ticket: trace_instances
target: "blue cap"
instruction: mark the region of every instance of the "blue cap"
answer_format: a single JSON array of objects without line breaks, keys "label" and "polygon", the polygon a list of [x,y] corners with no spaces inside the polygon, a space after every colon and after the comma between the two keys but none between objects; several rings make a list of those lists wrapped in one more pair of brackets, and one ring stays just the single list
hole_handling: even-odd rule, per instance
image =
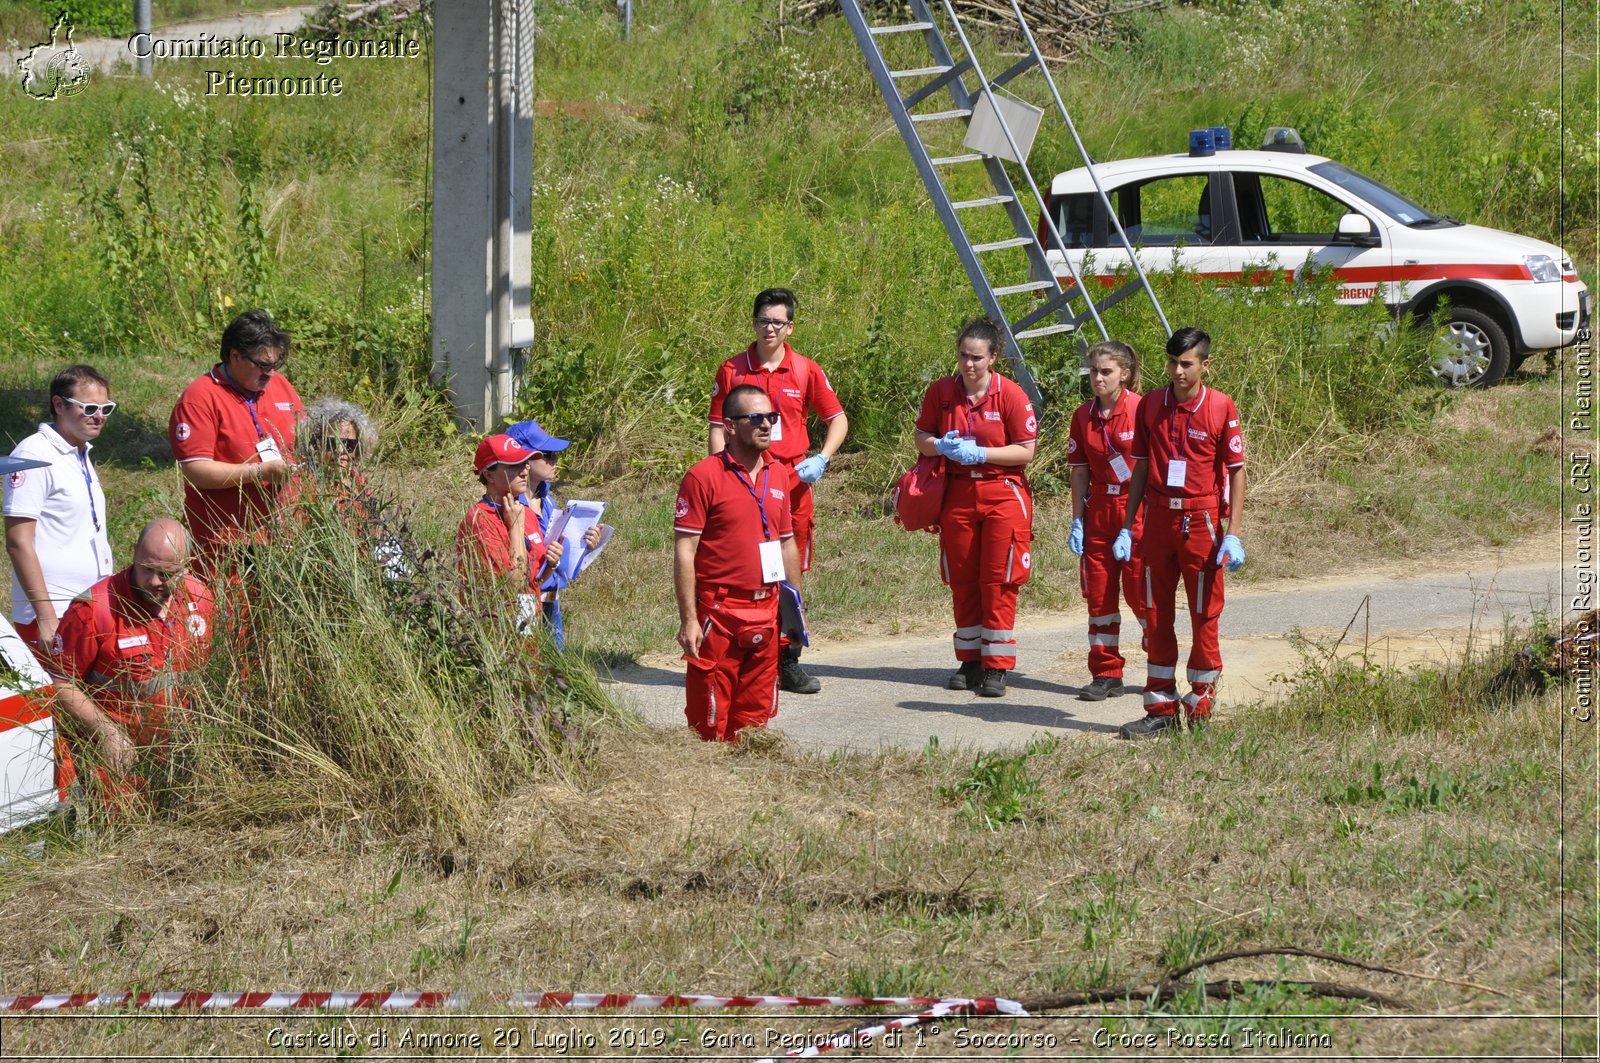
[{"label": "blue cap", "polygon": [[570,445],[570,441],[549,435],[535,420],[527,420],[510,425],[504,432],[528,450],[544,453],[562,451]]}]

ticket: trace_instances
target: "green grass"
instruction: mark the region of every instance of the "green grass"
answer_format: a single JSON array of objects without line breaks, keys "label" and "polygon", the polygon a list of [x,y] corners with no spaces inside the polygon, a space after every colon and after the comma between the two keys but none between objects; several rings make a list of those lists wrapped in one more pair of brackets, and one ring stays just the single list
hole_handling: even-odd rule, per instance
[{"label": "green grass", "polygon": [[[1535,1013],[1593,1001],[1592,928],[1584,917],[1562,924],[1594,894],[1593,804],[1594,744],[1563,733],[1557,693],[1491,712],[1475,696],[1503,654],[1492,648],[1484,659],[1449,662],[1427,688],[1413,674],[1374,670],[1359,685],[1334,672],[1319,686],[1309,664],[1299,693],[1282,705],[1244,707],[1232,721],[1186,739],[1131,746],[1065,741],[1031,750],[1024,819],[982,822],[949,795],[1018,793],[1014,775],[936,750],[817,759],[772,746],[739,751],[706,747],[686,736],[597,730],[570,783],[526,778],[493,804],[485,821],[454,840],[387,836],[368,818],[339,815],[292,824],[156,823],[51,839],[45,861],[20,858],[25,839],[0,838],[0,913],[15,929],[0,957],[7,986],[69,990],[132,986],[450,987],[481,993],[519,987],[676,991],[1003,995],[1022,1000],[1068,989],[1152,981],[1166,968],[1231,949],[1290,944],[1455,980],[1455,984],[1274,957],[1206,967],[1206,980],[1253,979],[1257,984],[1235,1000],[1204,999],[1186,978],[1167,1002],[1133,999],[1026,1023],[1018,1029],[1080,1038],[1072,1053],[1097,1059],[1092,1034],[1243,1038],[1244,1027],[1330,1037],[1339,1053],[1490,1054],[1560,1045],[1556,1023],[1528,1018],[1397,1021],[1284,985],[1285,980],[1331,979],[1399,996],[1427,1014]],[[275,1025],[302,1031],[328,1019],[292,1015],[208,1025],[106,1015],[73,1023],[8,1020],[8,1046],[29,1055],[200,1051],[244,1052]],[[696,1015],[691,1047],[667,1050],[692,1059],[703,1031],[759,1036],[775,1019]],[[489,1030],[502,1022],[435,1015],[410,1019],[412,1030]],[[931,1050],[954,1050],[956,1030],[1004,1032],[1004,1021],[943,1023]],[[588,1029],[679,1027],[675,1015],[601,1018]],[[837,1019],[781,1019],[794,1030],[832,1028]],[[365,1033],[389,1020],[360,1014],[340,1022]],[[1566,947],[1570,980],[1554,965]]]}]

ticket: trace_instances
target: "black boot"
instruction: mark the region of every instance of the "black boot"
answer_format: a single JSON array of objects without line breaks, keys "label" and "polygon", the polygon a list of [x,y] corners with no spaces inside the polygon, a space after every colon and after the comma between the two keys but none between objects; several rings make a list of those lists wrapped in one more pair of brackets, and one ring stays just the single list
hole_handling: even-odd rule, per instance
[{"label": "black boot", "polygon": [[784,692],[803,694],[814,694],[821,691],[821,682],[806,672],[800,665],[801,646],[797,643],[792,643],[782,649],[780,660],[780,687]]},{"label": "black boot", "polygon": [[1004,695],[1006,687],[1006,670],[985,667],[982,671],[982,677],[980,683],[974,688],[980,697],[999,697]]},{"label": "black boot", "polygon": [[952,674],[947,683],[948,690],[976,690],[981,681],[982,671],[980,662],[972,661],[961,663],[957,672]]},{"label": "black boot", "polygon": [[1127,740],[1135,740],[1153,737],[1169,729],[1177,729],[1179,722],[1176,713],[1162,715],[1149,715],[1118,728],[1118,737]]}]

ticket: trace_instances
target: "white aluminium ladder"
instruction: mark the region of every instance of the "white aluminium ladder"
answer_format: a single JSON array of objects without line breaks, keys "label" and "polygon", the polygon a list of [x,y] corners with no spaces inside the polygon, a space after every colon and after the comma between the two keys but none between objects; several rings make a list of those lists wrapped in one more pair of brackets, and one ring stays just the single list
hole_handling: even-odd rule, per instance
[{"label": "white aluminium ladder", "polygon": [[[1141,290],[1148,296],[1166,334],[1172,333],[1163,311],[1107,197],[1017,1],[1009,0],[1019,34],[1028,47],[1022,58],[993,79],[987,78],[950,0],[941,0],[945,24],[951,28],[964,58],[957,60],[926,0],[909,0],[912,22],[873,26],[866,18],[860,0],[841,0],[841,7],[984,311],[1001,327],[1016,377],[1037,405],[1042,397],[1023,355],[1022,342],[1054,334],[1075,333],[1079,352],[1087,348],[1081,328],[1090,321],[1102,339],[1108,338],[1101,312]],[[1134,275],[1096,303],[1067,251],[1043,193],[1025,165],[1016,166],[1032,202],[1024,202],[1002,159],[985,151],[935,154],[919,130],[953,122],[968,123],[981,98],[992,110],[1014,158],[1026,158],[996,99],[996,91],[1021,75],[1036,70],[1043,77],[1058,115],[1067,129],[1133,265]],[[886,58],[879,40],[920,33],[932,61],[930,65],[894,69]],[[942,175],[981,162],[994,194],[954,200]],[[972,239],[963,218],[1002,207],[1015,235],[1002,239]],[[1021,250],[1027,258],[1027,276],[992,281],[984,258],[1009,250]],[[1058,253],[1073,281],[1063,289],[1046,257],[1046,246]],[[953,108],[940,110],[921,107],[945,89]],[[1001,300],[1026,295],[1033,305],[1007,310]],[[967,74],[974,76],[978,89],[968,89]],[[901,83],[917,85],[902,95]]]}]

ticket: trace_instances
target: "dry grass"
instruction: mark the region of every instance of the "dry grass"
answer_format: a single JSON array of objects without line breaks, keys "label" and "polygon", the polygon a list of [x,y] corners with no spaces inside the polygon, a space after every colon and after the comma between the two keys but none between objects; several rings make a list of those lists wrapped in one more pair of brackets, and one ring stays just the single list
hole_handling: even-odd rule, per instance
[{"label": "dry grass", "polygon": [[[1496,716],[1462,716],[1436,733],[1405,734],[1250,713],[1196,741],[1130,747],[1084,741],[1046,747],[1024,763],[1038,790],[1021,798],[1019,821],[987,830],[954,793],[985,794],[972,763],[946,754],[804,757],[773,741],[734,750],[704,746],[682,733],[598,732],[573,779],[526,783],[501,802],[481,831],[447,851],[424,838],[390,840],[363,818],[236,832],[162,823],[78,841],[47,862],[6,865],[0,981],[13,991],[112,989],[404,989],[986,994],[1026,998],[1066,988],[1144,981],[1169,962],[1233,948],[1291,944],[1492,986],[1516,1002],[1446,983],[1384,977],[1302,960],[1286,961],[1285,975],[1355,982],[1445,1015],[1593,1007],[1592,929],[1578,910],[1592,895],[1594,801],[1577,784],[1595,776],[1592,747],[1562,740],[1560,703],[1552,696]],[[7,1021],[7,1048],[19,1052],[260,1051],[268,1027],[377,1029],[384,1022],[364,1016],[346,1020],[276,1019],[231,1023]],[[1552,1023],[1339,1018],[1362,1009],[1280,998],[1257,1003],[1274,1011],[1328,1014],[1282,1024],[1331,1032],[1340,1048],[1359,1052],[1557,1050]],[[643,1017],[626,1025],[678,1030],[831,1029],[834,1020]],[[1431,768],[1461,782],[1441,803],[1406,804],[1404,782]],[[1105,1020],[1128,1030],[1238,1022],[1217,1005],[1208,1019]],[[1337,798],[1370,778],[1373,762],[1383,764],[1387,801]],[[1275,960],[1242,961],[1209,977],[1273,977]],[[1079,1019],[1023,1028],[1086,1038],[1101,1021]],[[1560,979],[1564,896],[1572,922],[1567,982]],[[430,1020],[434,1029],[490,1029],[492,1020]],[[601,1033],[625,1023],[607,1018],[578,1024]],[[1558,839],[1568,844],[1565,891]]]}]

